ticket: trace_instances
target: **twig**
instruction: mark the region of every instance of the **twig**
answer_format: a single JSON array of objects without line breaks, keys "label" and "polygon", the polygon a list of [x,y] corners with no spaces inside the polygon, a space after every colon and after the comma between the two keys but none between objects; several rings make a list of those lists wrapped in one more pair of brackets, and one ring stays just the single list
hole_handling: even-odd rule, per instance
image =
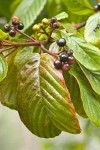
[{"label": "twig", "polygon": [[3,57],[5,58],[15,51],[17,48],[14,48],[13,50]]},{"label": "twig", "polygon": [[85,26],[86,25],[86,21],[82,23],[80,24],[79,24],[75,27],[77,30]]},{"label": "twig", "polygon": [[31,37],[25,33],[21,31],[16,28],[16,31],[19,33],[23,35],[32,41],[35,42],[35,40]]},{"label": "twig", "polygon": [[44,47],[44,45],[40,44],[42,45],[40,45],[43,51],[44,52],[49,54],[58,59],[58,58],[57,54],[51,52]]},{"label": "twig", "polygon": [[0,53],[1,53],[10,49],[14,48],[14,46],[12,46],[4,49],[0,49]]}]

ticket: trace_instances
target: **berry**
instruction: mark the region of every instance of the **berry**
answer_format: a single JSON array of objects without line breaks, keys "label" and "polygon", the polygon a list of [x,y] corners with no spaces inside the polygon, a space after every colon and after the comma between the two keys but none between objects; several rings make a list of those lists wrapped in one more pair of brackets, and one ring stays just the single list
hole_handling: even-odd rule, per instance
[{"label": "berry", "polygon": [[10,31],[11,28],[9,24],[5,24],[4,27],[4,28],[6,31]]},{"label": "berry", "polygon": [[13,22],[12,20],[12,25],[16,26],[20,23],[18,21],[14,20]]},{"label": "berry", "polygon": [[73,50],[68,50],[67,52],[68,56],[72,56],[73,54]]},{"label": "berry", "polygon": [[36,24],[31,28],[35,31],[39,31],[40,30],[40,26],[37,24]]},{"label": "berry", "polygon": [[61,64],[60,60],[56,60],[54,63],[55,68],[58,69],[62,69],[62,62]]},{"label": "berry", "polygon": [[66,40],[63,38],[59,38],[57,41],[57,45],[60,47],[62,47],[66,45]]},{"label": "berry", "polygon": [[49,20],[46,18],[45,17],[42,21],[43,24],[48,25],[49,24]]},{"label": "berry", "polygon": [[74,57],[70,56],[69,55],[67,63],[71,65],[71,63],[72,65],[75,61]]},{"label": "berry", "polygon": [[9,32],[9,34],[12,38],[13,37],[16,35],[16,31],[13,29],[12,28]]},{"label": "berry", "polygon": [[18,25],[18,29],[21,30],[24,28],[24,24],[20,22]]},{"label": "berry", "polygon": [[95,12],[100,11],[100,1],[97,6],[96,4],[94,7],[94,11],[97,11]]},{"label": "berry", "polygon": [[61,26],[57,23],[54,23],[53,26],[54,29],[59,28]]},{"label": "berry", "polygon": [[57,18],[56,17],[52,17],[50,20],[52,24],[53,23],[57,22]]},{"label": "berry", "polygon": [[67,71],[70,70],[70,65],[67,63],[65,63],[62,68],[63,71]]},{"label": "berry", "polygon": [[66,54],[61,54],[60,57],[60,61],[63,62],[67,62],[68,59],[68,55]]}]

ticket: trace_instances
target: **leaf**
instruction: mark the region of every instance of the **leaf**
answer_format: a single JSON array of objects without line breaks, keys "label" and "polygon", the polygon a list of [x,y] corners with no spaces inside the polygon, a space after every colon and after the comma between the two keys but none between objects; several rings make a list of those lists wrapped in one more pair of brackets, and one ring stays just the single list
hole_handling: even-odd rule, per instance
[{"label": "leaf", "polygon": [[35,53],[34,53],[24,59],[19,60],[18,70],[20,70],[20,76],[19,74],[20,83],[18,87],[18,108],[19,114],[23,123],[25,124],[30,131],[38,136],[47,138],[57,136],[62,130],[67,132],[74,133],[80,133],[80,129],[73,105],[70,99],[70,96],[64,82],[62,75],[59,71],[55,70],[53,63],[54,59],[50,56],[47,54],[42,54],[41,59],[39,54]]},{"label": "leaf", "polygon": [[68,14],[65,12],[61,12],[61,13],[55,16],[56,17],[58,21],[64,19],[68,18]]},{"label": "leaf", "polygon": [[100,12],[97,13],[92,16],[91,15],[87,21],[85,28],[84,36],[85,36],[86,41],[94,45],[96,45],[100,44]]},{"label": "leaf", "polygon": [[50,52],[54,53],[58,53],[59,51],[59,47],[56,42],[54,42],[50,45],[49,50]]},{"label": "leaf", "polygon": [[93,89],[99,96],[100,94],[100,71],[96,72],[92,71],[87,69],[81,65],[80,66],[81,68],[87,78]]},{"label": "leaf", "polygon": [[[18,71],[16,67],[13,65],[15,65],[14,62],[15,57],[16,59],[16,66],[19,59],[25,60],[24,59],[24,57],[25,55],[26,54],[27,57],[30,53],[32,53],[33,48],[31,47],[24,47],[26,48],[21,49],[23,48],[18,48],[17,51],[16,51],[9,56],[7,60],[8,64],[8,73],[6,77],[0,84],[0,100],[2,104],[12,109],[16,109],[17,110],[16,104],[17,100],[17,86],[19,81],[18,80]],[[25,54],[24,54],[23,56],[23,51],[24,51]],[[16,55],[17,52],[17,57]]]},{"label": "leaf", "polygon": [[74,52],[74,56],[76,59],[77,60],[85,67],[90,70],[95,71],[100,70],[100,50],[96,47],[92,45],[85,42],[84,39],[81,38],[73,35],[69,35],[64,31],[61,32],[63,38],[65,38],[67,42],[66,42],[68,47],[71,49],[73,49]]},{"label": "leaf", "polygon": [[91,87],[88,81],[85,76],[82,72],[78,65],[76,65],[74,64],[72,69],[70,71],[71,75],[73,75],[76,79],[78,83],[80,88],[81,98],[83,102],[83,106],[85,111],[87,115],[90,119],[95,125],[100,126],[100,112],[99,114],[100,110],[100,96],[95,93]]},{"label": "leaf", "polygon": [[92,7],[87,0],[75,0],[77,1],[73,0],[66,0],[66,3],[64,0],[66,7],[67,5],[68,10],[72,12],[70,13],[73,13],[77,15],[86,15],[94,13],[93,12],[93,8]]},{"label": "leaf", "polygon": [[67,72],[63,72],[64,80],[65,78],[66,85],[68,88],[71,98],[72,102],[73,102],[75,109],[76,112],[81,116],[85,118],[87,118],[87,116],[84,110],[81,98],[80,94],[80,90],[77,82],[75,78],[66,71]]},{"label": "leaf", "polygon": [[17,15],[20,19],[22,23],[23,21],[23,23],[25,26],[26,27],[22,30],[26,30],[30,25],[31,27],[32,23],[34,23],[34,22],[37,17],[41,12],[45,5],[47,1],[48,0],[38,0],[40,1],[36,0],[30,0],[32,1],[23,0],[18,6],[13,15]]},{"label": "leaf", "polygon": [[17,78],[17,71],[15,67],[13,65],[13,60],[15,56],[16,52],[15,52],[10,56],[9,56],[7,61],[8,63],[8,71],[7,75],[3,81],[1,82],[0,83],[0,100],[2,104],[12,109],[18,109],[16,108],[16,104],[17,98],[16,100],[17,85],[17,81],[18,83]]},{"label": "leaf", "polygon": [[4,32],[0,29],[0,41],[1,41],[7,38],[8,36],[8,34]]},{"label": "leaf", "polygon": [[8,65],[5,59],[1,53],[0,56],[0,82],[6,77],[8,69]]}]

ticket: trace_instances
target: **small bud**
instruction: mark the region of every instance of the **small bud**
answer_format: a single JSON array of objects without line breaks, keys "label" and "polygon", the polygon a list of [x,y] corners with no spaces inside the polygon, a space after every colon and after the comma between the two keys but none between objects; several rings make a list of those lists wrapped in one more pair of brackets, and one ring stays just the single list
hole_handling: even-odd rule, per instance
[{"label": "small bud", "polygon": [[39,31],[40,30],[40,26],[37,24],[36,24],[31,28],[35,31]]},{"label": "small bud", "polygon": [[42,21],[43,24],[48,25],[49,24],[49,20],[46,18],[45,17]]}]

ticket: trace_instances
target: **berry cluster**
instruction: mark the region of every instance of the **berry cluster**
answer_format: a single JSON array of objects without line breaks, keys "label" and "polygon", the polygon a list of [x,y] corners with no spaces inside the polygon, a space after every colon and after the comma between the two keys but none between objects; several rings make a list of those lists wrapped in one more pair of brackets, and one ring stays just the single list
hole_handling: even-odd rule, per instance
[{"label": "berry cluster", "polygon": [[61,53],[59,57],[59,60],[56,60],[54,63],[55,68],[58,69],[62,69],[64,71],[68,71],[70,69],[70,65],[74,63],[75,60],[73,56],[73,51],[71,50],[69,50],[65,53]]},{"label": "berry cluster", "polygon": [[[60,53],[59,60],[56,60],[54,63],[55,68],[58,69],[62,69],[64,71],[68,71],[70,69],[70,65],[74,63],[75,60],[73,56],[73,50],[69,50],[63,53]],[[57,40],[57,45],[60,47],[64,47],[66,44],[66,40],[63,38],[61,38]]]},{"label": "berry cluster", "polygon": [[97,11],[95,12],[100,11],[100,1],[98,4],[94,6],[94,11]]},{"label": "berry cluster", "polygon": [[49,20],[46,18],[44,18],[41,23],[36,24],[32,27],[33,31],[38,31],[36,32],[43,30],[43,29],[48,27],[49,23]]},{"label": "berry cluster", "polygon": [[5,27],[5,29],[9,34],[12,38],[13,37],[16,35],[16,29],[22,30],[24,27],[23,23],[21,22],[20,21],[18,17],[17,16],[13,16],[12,19],[12,26],[8,24],[5,24],[4,29]]}]

